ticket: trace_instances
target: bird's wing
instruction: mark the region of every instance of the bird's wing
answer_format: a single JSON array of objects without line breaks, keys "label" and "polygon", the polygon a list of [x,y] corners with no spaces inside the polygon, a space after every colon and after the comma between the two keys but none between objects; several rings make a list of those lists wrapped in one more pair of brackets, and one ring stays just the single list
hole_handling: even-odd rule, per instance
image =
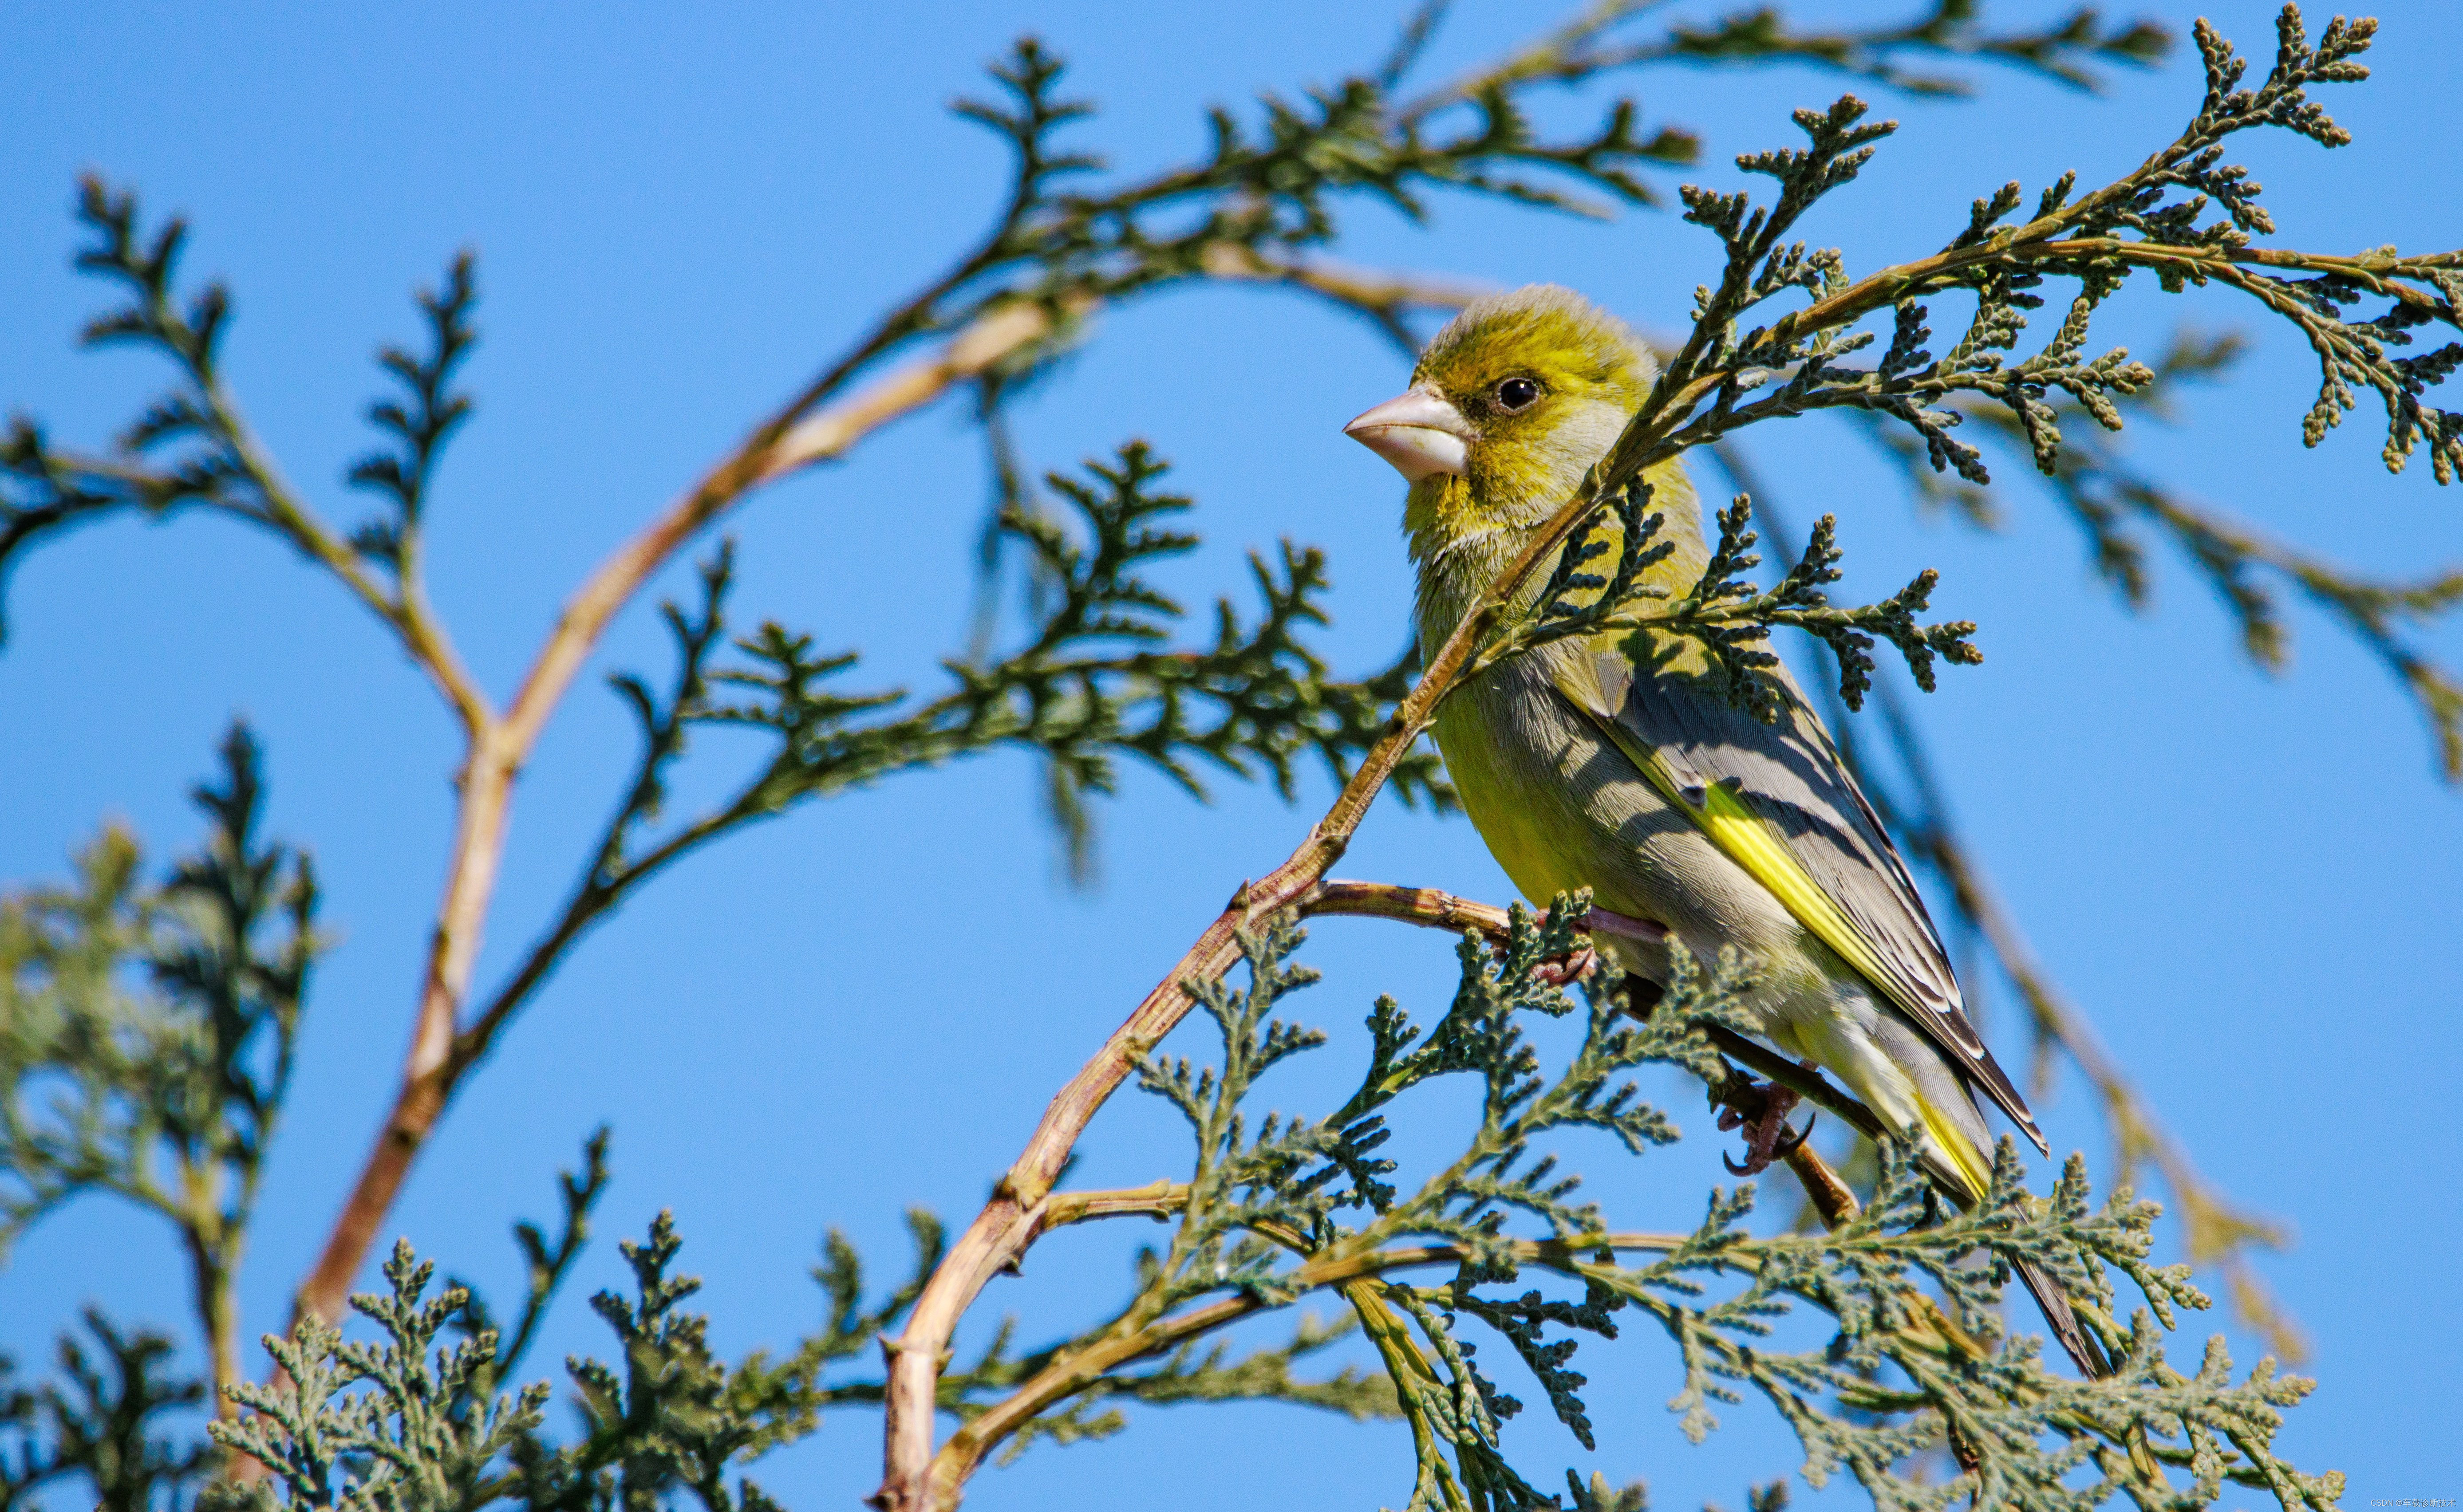
[{"label": "bird's wing", "polygon": [[1776,724],[1766,724],[1679,673],[1637,668],[1623,652],[1601,652],[1560,661],[1557,685],[1726,853],[1776,896],[1796,918],[1916,1023],[2047,1155],[2049,1147],[2019,1094],[1964,1013],[1962,997],[1945,949],[1900,855],[1816,716],[1788,680],[1789,708]]}]

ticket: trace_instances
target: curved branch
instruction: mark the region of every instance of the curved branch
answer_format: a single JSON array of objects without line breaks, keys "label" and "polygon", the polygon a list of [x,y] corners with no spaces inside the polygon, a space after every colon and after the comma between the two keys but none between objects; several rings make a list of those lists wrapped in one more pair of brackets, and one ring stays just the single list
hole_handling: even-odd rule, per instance
[{"label": "curved branch", "polygon": [[[842,457],[865,438],[1050,338],[1056,327],[1052,310],[1027,300],[994,306],[926,356],[888,372],[838,402],[828,402],[864,365],[911,333],[918,312],[948,292],[936,284],[777,410],[652,523],[602,562],[568,601],[507,712],[478,723],[460,775],[456,827],[409,1050],[399,1090],[359,1177],[294,1303],[294,1312],[338,1318],[383,1219],[463,1075],[483,1058],[507,1014],[491,1012],[479,1026],[460,1026],[500,864],[513,785],[546,723],[616,615],[701,530],[755,490],[809,466]],[[1332,297],[1436,308],[1465,297],[1455,285],[1413,277],[1295,264],[1238,275],[1209,268],[1203,276],[1266,277]],[[524,962],[521,989],[499,1001],[509,1006],[543,979],[581,928],[553,931],[548,951]],[[1073,320],[1092,312],[1092,301],[1062,304]]]},{"label": "curved branch", "polygon": [[[954,1506],[963,1486],[988,1455],[1041,1413],[1094,1384],[1108,1372],[1166,1350],[1279,1305],[1248,1292],[1119,1332],[1057,1359],[1003,1400],[957,1429],[929,1463],[928,1480],[932,1506]],[[1332,1255],[1303,1264],[1287,1278],[1294,1291],[1333,1289],[1393,1271],[1430,1265],[1460,1265],[1469,1256],[1455,1244],[1434,1243]],[[1595,1261],[1602,1251],[1665,1253],[1683,1246],[1690,1235],[1613,1231],[1575,1240],[1515,1242],[1511,1247],[1515,1261],[1580,1276],[1584,1261]],[[1732,1264],[1723,1255],[1710,1264]]]},{"label": "curved branch", "polygon": [[[1342,853],[1377,795],[1515,598],[1591,510],[1600,491],[1603,462],[1468,611],[1386,723],[1386,733],[1362,760],[1333,804],[1283,863],[1258,880],[1245,883],[1179,961],[1052,1101],[1026,1147],[996,1186],[993,1197],[953,1246],[921,1294],[900,1340],[883,1339],[890,1374],[884,1404],[884,1478],[870,1501],[884,1512],[914,1512],[939,1505],[928,1481],[939,1363],[961,1317],[992,1278],[1015,1263],[1033,1238],[1032,1210],[1044,1199],[1080,1133],[1146,1050],[1161,1041],[1193,1005],[1184,983],[1219,978],[1238,959],[1237,935],[1307,896]],[[1648,408],[1627,431],[1651,435]]]},{"label": "curved branch", "polygon": [[402,1084],[372,1149],[314,1267],[296,1294],[294,1313],[338,1318],[382,1220],[464,1072],[482,1057],[488,1039],[463,1045],[458,1024],[492,900],[514,782],[551,714],[613,617],[696,532],[755,488],[813,463],[842,455],[858,442],[1038,338],[1049,329],[1010,308],[969,325],[933,356],[892,372],[835,407],[816,409],[853,370],[843,361],[782,406],[652,524],[604,561],[568,602],[507,713],[477,724],[462,772],[454,838]]},{"label": "curved branch", "polygon": [[387,594],[368,573],[356,551],[334,532],[300,500],[217,380],[202,383],[203,394],[265,501],[271,523],[299,549],[339,578],[397,634],[410,659],[433,682],[469,736],[474,737],[495,718],[492,702],[476,681],[421,592],[408,584],[400,595]]},{"label": "curved branch", "polygon": [[[1459,933],[1473,932],[1502,940],[1510,926],[1507,910],[1434,889],[1409,888],[1393,884],[1330,879],[1314,884],[1292,904],[1302,917],[1321,915],[1380,918]],[[1588,933],[1613,935],[1653,944],[1663,943],[1668,937],[1665,926],[1594,907],[1575,926]]]}]

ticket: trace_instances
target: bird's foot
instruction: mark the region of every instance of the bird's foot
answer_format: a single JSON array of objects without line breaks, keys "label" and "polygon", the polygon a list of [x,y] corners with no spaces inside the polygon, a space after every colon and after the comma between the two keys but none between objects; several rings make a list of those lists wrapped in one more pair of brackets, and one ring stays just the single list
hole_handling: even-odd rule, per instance
[{"label": "bird's foot", "polygon": [[[1664,926],[1646,919],[1635,918],[1594,906],[1580,922],[1587,931],[1657,945],[1667,940],[1667,933]],[[1584,979],[1598,968],[1602,960],[1594,945],[1585,944],[1566,955],[1544,961],[1532,972],[1535,978],[1551,986],[1564,986]],[[1639,978],[1627,979],[1638,983]]]},{"label": "bird's foot", "polygon": [[1787,1118],[1800,1101],[1797,1093],[1776,1083],[1754,1082],[1740,1074],[1718,1092],[1722,1110],[1716,1126],[1722,1131],[1745,1131],[1745,1160],[1740,1164],[1723,1154],[1723,1160],[1732,1174],[1742,1177],[1757,1175],[1802,1145],[1814,1128],[1811,1118],[1801,1131],[1788,1129]]},{"label": "bird's foot", "polygon": [[1584,945],[1568,954],[1542,961],[1531,970],[1533,978],[1548,986],[1560,987],[1579,982],[1596,969],[1599,964],[1599,956],[1591,946]]}]

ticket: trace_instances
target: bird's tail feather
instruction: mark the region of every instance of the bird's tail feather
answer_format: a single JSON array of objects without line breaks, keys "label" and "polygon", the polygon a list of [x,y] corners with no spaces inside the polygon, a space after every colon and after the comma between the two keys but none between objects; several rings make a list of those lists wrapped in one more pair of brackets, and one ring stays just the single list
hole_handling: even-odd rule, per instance
[{"label": "bird's tail feather", "polygon": [[[1919,1096],[1917,1106],[1929,1138],[1925,1164],[1939,1184],[1968,1207],[1980,1200],[1990,1185],[1990,1163],[1973,1135],[1962,1128],[1932,1100]],[[2038,1266],[2022,1261],[2015,1266],[2018,1277],[2038,1307],[2052,1334],[2088,1379],[2103,1379],[2113,1373],[2111,1359],[2099,1342],[2082,1326],[2060,1282]]]},{"label": "bird's tail feather", "polygon": [[[2081,1323],[2060,1280],[2032,1263],[2018,1262],[2015,1267],[2017,1277],[2039,1307],[2049,1330],[2087,1379],[2103,1379],[2112,1374],[2113,1367],[2107,1352]],[[1937,1184],[1964,1206],[1972,1206],[1976,1198],[1971,1191],[1964,1172],[1945,1161],[1928,1158],[1924,1163]]]},{"label": "bird's tail feather", "polygon": [[2085,1376],[2091,1379],[2104,1379],[2113,1373],[2114,1366],[2101,1344],[2080,1323],[2063,1287],[2057,1279],[2031,1263],[2020,1262],[2016,1267],[2017,1277],[2029,1291],[2044,1316],[2047,1326]]},{"label": "bird's tail feather", "polygon": [[[1804,1048],[1839,1074],[1898,1134],[1915,1141],[1923,1169],[1940,1192],[1963,1208],[1973,1208],[1990,1194],[1994,1176],[1994,1140],[1964,1074],[1900,1016],[1885,1012],[1864,1025],[1871,1038],[1860,1045],[1853,1036],[1836,1035]],[[2041,1310],[2049,1330],[2087,1378],[2102,1378],[2113,1372],[2112,1361],[2097,1340],[2086,1331],[2058,1279],[2036,1265],[2019,1264],[2016,1274]],[[1906,1081],[1883,1077],[1874,1069],[1872,1050],[1900,1070]]]}]

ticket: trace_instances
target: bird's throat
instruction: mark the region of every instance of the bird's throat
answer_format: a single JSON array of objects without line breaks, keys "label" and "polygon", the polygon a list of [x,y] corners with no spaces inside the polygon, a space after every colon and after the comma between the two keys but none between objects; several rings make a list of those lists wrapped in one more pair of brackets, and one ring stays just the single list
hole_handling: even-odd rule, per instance
[{"label": "bird's throat", "polygon": [[1411,554],[1417,568],[1417,627],[1423,658],[1432,658],[1475,601],[1519,555],[1543,522],[1524,523],[1480,507],[1465,479],[1434,476],[1412,486],[1405,514]]}]

